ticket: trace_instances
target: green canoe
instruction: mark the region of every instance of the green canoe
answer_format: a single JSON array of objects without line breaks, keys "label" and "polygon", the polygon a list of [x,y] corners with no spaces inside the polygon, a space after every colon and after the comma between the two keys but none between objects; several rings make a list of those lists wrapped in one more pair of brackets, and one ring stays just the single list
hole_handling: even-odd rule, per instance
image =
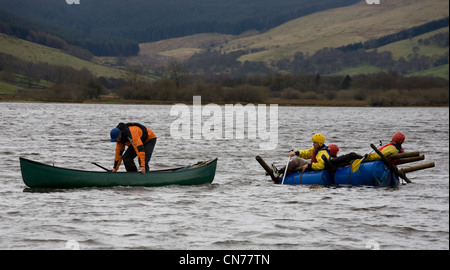
[{"label": "green canoe", "polygon": [[145,175],[137,172],[136,173],[118,172],[114,173],[105,171],[103,172],[76,170],[52,166],[22,158],[20,158],[20,162],[22,177],[25,184],[31,188],[71,188],[94,187],[131,186],[153,186],[176,185],[193,185],[210,184],[214,180],[217,163],[217,159],[204,162],[199,162],[196,164],[180,168],[165,170],[147,172]]}]

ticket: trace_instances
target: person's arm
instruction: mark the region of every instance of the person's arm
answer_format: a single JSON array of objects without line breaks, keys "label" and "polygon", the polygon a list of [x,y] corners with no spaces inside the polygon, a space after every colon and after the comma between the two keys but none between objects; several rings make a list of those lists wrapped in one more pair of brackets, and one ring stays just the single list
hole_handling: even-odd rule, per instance
[{"label": "person's arm", "polygon": [[130,130],[132,138],[131,144],[135,151],[138,157],[140,162],[140,166],[139,171],[140,169],[141,173],[145,174],[145,149],[142,141],[141,140],[142,130],[139,128],[135,128],[137,129]]},{"label": "person's arm", "polygon": [[299,150],[295,152],[291,152],[290,151],[289,156],[295,156],[295,155],[305,159],[311,159],[314,148],[313,146],[312,148],[305,150]]},{"label": "person's arm", "polygon": [[115,153],[115,157],[114,166],[112,172],[117,172],[121,164],[122,160],[122,155],[125,148],[125,145],[122,143],[117,143],[116,146]]}]

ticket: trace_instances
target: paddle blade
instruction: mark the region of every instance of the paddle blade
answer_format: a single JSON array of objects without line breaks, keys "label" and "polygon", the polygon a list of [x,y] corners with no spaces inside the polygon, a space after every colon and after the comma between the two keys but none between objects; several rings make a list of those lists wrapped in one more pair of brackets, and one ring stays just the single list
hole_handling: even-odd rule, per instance
[{"label": "paddle blade", "polygon": [[355,173],[359,168],[361,164],[362,159],[358,159],[354,161],[351,166],[352,166],[352,172]]}]

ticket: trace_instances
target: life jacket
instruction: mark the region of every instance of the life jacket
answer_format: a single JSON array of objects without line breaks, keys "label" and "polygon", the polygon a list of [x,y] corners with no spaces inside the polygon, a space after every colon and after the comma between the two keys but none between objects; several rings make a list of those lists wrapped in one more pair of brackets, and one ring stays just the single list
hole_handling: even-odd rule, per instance
[{"label": "life jacket", "polygon": [[117,127],[122,133],[122,137],[121,142],[124,143],[128,142],[132,142],[131,133],[129,129],[130,126],[135,126],[139,127],[142,131],[142,135],[143,134],[140,139],[141,139],[142,143],[145,143],[147,140],[149,135],[148,134],[147,128],[141,124],[137,123],[129,123],[125,124],[123,123],[119,123]]},{"label": "life jacket", "polygon": [[[404,151],[404,149],[400,146],[402,145],[399,145],[390,143],[388,144],[383,146],[378,149],[381,151],[386,147],[389,146],[394,146],[398,151],[398,153],[403,153]],[[397,164],[399,160],[400,159],[398,159],[390,161],[394,164]]]},{"label": "life jacket", "polygon": [[403,153],[404,151],[404,150],[401,146],[394,144],[390,143],[388,144],[387,144],[379,148],[378,150],[382,151],[385,147],[390,146],[394,146],[398,151],[398,153]]},{"label": "life jacket", "polygon": [[326,146],[325,144],[319,149],[314,148],[313,151],[311,159],[311,164],[317,162],[317,158],[316,157],[318,153],[319,152],[323,150],[326,150],[329,156],[331,157],[330,152],[329,154],[328,146]]}]

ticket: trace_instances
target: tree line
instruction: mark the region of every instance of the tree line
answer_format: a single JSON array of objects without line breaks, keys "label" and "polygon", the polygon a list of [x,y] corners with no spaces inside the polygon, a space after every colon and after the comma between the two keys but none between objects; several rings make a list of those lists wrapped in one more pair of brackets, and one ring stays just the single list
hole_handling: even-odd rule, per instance
[{"label": "tree line", "polygon": [[324,74],[330,74],[339,72],[344,69],[368,65],[376,67],[380,69],[399,73],[404,75],[433,68],[450,63],[448,53],[441,55],[426,56],[415,53],[410,54],[406,59],[402,57],[398,60],[394,59],[392,53],[387,51],[383,52],[378,52],[377,50],[367,51],[363,49],[358,50],[344,51],[333,48],[323,48],[309,57],[301,52],[296,53],[293,60],[282,60],[273,64],[282,70],[288,70],[292,72],[318,72]]},{"label": "tree line", "polygon": [[372,106],[449,106],[448,80],[428,77],[407,77],[394,73],[381,72],[376,74],[348,76],[322,75],[318,73],[313,75],[303,74],[287,74],[277,73],[262,75],[249,75],[241,77],[234,77],[226,75],[202,76],[188,74],[185,69],[172,70],[168,69],[167,76],[151,84],[142,82],[127,85],[117,89],[116,94],[124,99],[133,100],[191,102],[194,95],[200,95],[205,102],[226,103],[235,102],[264,103],[270,100],[276,100],[281,103],[294,104],[298,101],[308,102],[305,104],[330,104],[330,101],[342,101],[348,104],[362,104]]},{"label": "tree line", "polygon": [[[274,99],[280,102],[310,101],[310,104],[324,104],[328,101],[344,101],[351,105],[351,101],[371,106],[449,106],[449,89],[448,80],[429,77],[406,77],[394,72],[389,73],[381,72],[374,74],[349,76],[296,73],[296,74],[275,73],[246,75],[239,77],[228,75],[203,75],[193,74],[181,62],[170,62],[160,79],[150,82],[143,80],[143,74],[133,73],[127,78],[116,79],[112,78],[95,77],[87,69],[77,70],[70,67],[57,66],[44,63],[33,63],[24,61],[9,55],[0,53],[0,80],[13,84],[17,84],[17,73],[29,80],[21,85],[26,90],[16,94],[25,98],[34,98],[46,100],[54,100],[81,101],[91,99],[101,100],[107,95],[114,98],[118,101],[143,102],[191,102],[194,95],[201,95],[204,102],[226,103],[235,102],[258,103],[264,103]],[[46,86],[42,87],[41,80],[49,82]]]},{"label": "tree line", "polygon": [[411,39],[411,38],[449,26],[449,17],[447,17],[442,19],[429,22],[418,26],[403,30],[399,32],[364,42],[355,43],[344,46],[336,48],[345,52],[350,51],[356,51],[361,49],[368,50],[378,48],[388,44],[407,39]]},{"label": "tree line", "polygon": [[267,74],[274,73],[278,70],[290,73],[304,73],[309,74],[313,73],[328,74],[337,73],[345,69],[368,65],[390,72],[395,72],[404,75],[433,68],[444,65],[449,63],[449,57],[448,53],[441,55],[426,56],[415,53],[410,54],[407,58],[394,59],[392,53],[387,51],[383,52],[378,52],[377,50],[367,51],[362,49],[356,50],[344,51],[339,49],[327,47],[319,50],[312,55],[306,54],[302,52],[297,52],[291,60],[287,58],[275,61],[273,61],[268,65],[262,62],[247,62],[242,63],[237,60],[240,56],[256,51],[242,50],[225,53],[209,50],[196,54],[184,62],[185,66],[194,73],[205,75],[213,75],[218,73],[230,75],[234,77],[240,77],[252,74]]}]

